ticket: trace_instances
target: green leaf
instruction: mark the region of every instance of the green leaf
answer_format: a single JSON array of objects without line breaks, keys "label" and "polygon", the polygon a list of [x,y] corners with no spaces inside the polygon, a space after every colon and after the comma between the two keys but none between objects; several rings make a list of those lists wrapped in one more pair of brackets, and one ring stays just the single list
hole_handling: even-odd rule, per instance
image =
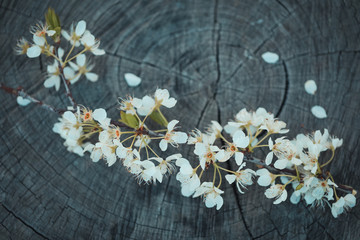
[{"label": "green leaf", "polygon": [[120,112],[121,120],[119,120],[128,126],[132,128],[137,129],[139,126],[139,121],[135,116],[131,114],[127,114],[123,111]]},{"label": "green leaf", "polygon": [[151,119],[157,123],[162,126],[167,127],[168,123],[168,122],[159,110],[155,111],[153,111],[149,116]]},{"label": "green leaf", "polygon": [[296,190],[299,190],[305,185],[302,183],[300,184],[296,187]]},{"label": "green leaf", "polygon": [[45,15],[46,24],[47,24],[49,30],[55,30],[56,32],[52,37],[55,42],[56,42],[60,39],[59,38],[61,32],[61,28],[60,21],[58,16],[53,8],[48,8],[48,10],[46,14]]}]

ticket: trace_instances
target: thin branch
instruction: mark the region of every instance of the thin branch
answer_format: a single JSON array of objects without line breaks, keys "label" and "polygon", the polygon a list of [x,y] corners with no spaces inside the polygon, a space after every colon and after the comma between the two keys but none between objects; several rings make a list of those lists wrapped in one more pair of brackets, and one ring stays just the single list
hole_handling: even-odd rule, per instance
[{"label": "thin branch", "polygon": [[70,81],[66,79],[63,72],[63,69],[60,62],[59,64],[60,76],[65,88],[65,94],[68,98],[74,109],[78,108],[77,107],[77,104],[72,95],[70,88]]},{"label": "thin branch", "polygon": [[0,88],[6,92],[15,96],[20,96],[25,99],[29,100],[31,102],[39,105],[49,111],[56,112],[54,113],[61,114],[65,112],[65,110],[56,108],[37,99],[30,95],[25,92],[22,87],[14,88],[9,87],[0,82]]}]

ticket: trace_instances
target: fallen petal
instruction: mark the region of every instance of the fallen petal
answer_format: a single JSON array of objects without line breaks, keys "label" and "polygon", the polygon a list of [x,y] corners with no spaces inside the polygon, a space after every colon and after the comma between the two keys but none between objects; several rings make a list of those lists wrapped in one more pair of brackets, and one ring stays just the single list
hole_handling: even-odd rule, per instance
[{"label": "fallen petal", "polygon": [[325,109],[323,107],[316,105],[317,106],[313,106],[311,109],[312,114],[316,117],[320,119],[326,118],[327,116]]},{"label": "fallen petal", "polygon": [[275,53],[271,52],[266,52],[262,54],[262,57],[265,62],[270,63],[275,63],[279,60],[279,56]]},{"label": "fallen petal", "polygon": [[309,94],[314,95],[317,89],[317,86],[314,80],[307,80],[304,85],[305,91]]},{"label": "fallen petal", "polygon": [[138,86],[141,82],[141,78],[131,73],[125,73],[124,76],[127,83],[130,87],[134,87]]},{"label": "fallen petal", "polygon": [[17,102],[19,105],[24,106],[28,105],[31,101],[20,96],[17,97]]}]

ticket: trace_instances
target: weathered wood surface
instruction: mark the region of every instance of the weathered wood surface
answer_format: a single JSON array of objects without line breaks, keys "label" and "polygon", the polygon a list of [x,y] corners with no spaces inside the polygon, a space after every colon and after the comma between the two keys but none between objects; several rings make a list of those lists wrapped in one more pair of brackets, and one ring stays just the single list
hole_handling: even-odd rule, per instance
[{"label": "weathered wood surface", "polygon": [[[90,107],[106,107],[113,116],[117,116],[116,98],[132,92],[137,97],[152,92],[158,87],[168,88],[179,101],[177,107],[166,113],[180,120],[184,129],[203,128],[213,119],[224,123],[242,108],[255,109],[261,105],[289,124],[291,138],[298,133],[326,127],[331,133],[344,138],[344,143],[330,167],[337,182],[344,183],[360,189],[360,150],[359,146],[360,130],[360,67],[360,1],[330,1],[252,1],[129,1],[21,1],[5,0],[0,3],[0,64],[1,81],[13,87],[20,85],[39,98],[58,106],[65,106],[67,100],[53,90],[43,89],[46,58],[31,60],[14,54],[12,49],[20,36],[29,37],[28,27],[41,19],[48,6],[54,7],[67,27],[73,21],[86,20],[91,31],[102,40],[101,45],[109,54],[96,58],[96,70],[102,78],[95,84],[84,80],[73,86],[73,93],[78,102]],[[360,207],[356,207],[348,214],[334,220],[329,210],[323,211],[306,208],[303,203],[295,206],[287,202],[276,206],[264,196],[264,188],[252,185],[244,196],[225,183],[224,205],[220,211],[206,208],[201,200],[182,197],[179,184],[173,175],[161,185],[139,186],[120,164],[109,168],[102,163],[92,163],[88,157],[82,158],[68,152],[62,147],[63,141],[50,130],[58,117],[35,106],[18,107],[14,97],[1,92],[0,189],[0,239],[225,239],[358,239],[360,235]],[[132,72],[142,77],[143,83],[136,89],[129,88],[122,77],[125,72]],[[318,104],[324,106],[328,113],[328,119],[320,120],[311,115],[309,108]],[[274,65],[265,63],[260,56],[265,50],[280,54],[280,61]],[[306,95],[302,85],[309,79],[315,79],[319,89],[315,96]],[[191,151],[185,147],[185,155]]]}]

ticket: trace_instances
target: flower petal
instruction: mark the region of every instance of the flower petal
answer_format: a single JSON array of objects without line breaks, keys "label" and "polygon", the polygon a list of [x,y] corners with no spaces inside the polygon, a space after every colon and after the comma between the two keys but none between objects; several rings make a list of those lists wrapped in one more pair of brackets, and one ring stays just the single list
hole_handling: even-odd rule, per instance
[{"label": "flower petal", "polygon": [[100,108],[95,110],[94,109],[93,116],[92,114],[93,118],[97,121],[101,121],[100,122],[104,120],[107,116],[107,114],[105,110],[106,109]]},{"label": "flower petal", "polygon": [[317,89],[317,86],[314,80],[307,80],[304,85],[305,91],[309,94],[314,95]]},{"label": "flower petal", "polygon": [[78,36],[80,36],[85,32],[86,28],[86,22],[84,20],[80,20],[82,21],[79,21],[77,25],[75,30],[75,34]]},{"label": "flower petal", "polygon": [[96,82],[98,79],[98,75],[94,73],[90,72],[86,73],[85,74],[86,78],[92,82]]},{"label": "flower petal", "polygon": [[33,46],[27,49],[27,53],[26,53],[29,58],[34,58],[40,56],[41,52],[41,48],[38,46],[37,45],[33,45]]},{"label": "flower petal", "polygon": [[86,58],[85,54],[80,54],[80,55],[76,57],[76,62],[78,66],[84,66],[86,62]]},{"label": "flower petal", "polygon": [[141,81],[141,78],[131,73],[125,73],[124,76],[125,80],[128,85],[128,86],[132,87],[136,87],[136,86],[140,85]]},{"label": "flower petal", "polygon": [[18,96],[17,99],[17,103],[21,106],[25,106],[29,104],[30,102],[31,104],[31,101],[20,96]]},{"label": "flower petal", "polygon": [[262,57],[265,62],[270,63],[275,63],[279,60],[279,56],[275,53],[271,52],[266,52],[262,54]]},{"label": "flower petal", "polygon": [[320,119],[326,118],[327,116],[325,109],[323,107],[316,105],[312,107],[311,110],[312,114],[316,117]]}]

